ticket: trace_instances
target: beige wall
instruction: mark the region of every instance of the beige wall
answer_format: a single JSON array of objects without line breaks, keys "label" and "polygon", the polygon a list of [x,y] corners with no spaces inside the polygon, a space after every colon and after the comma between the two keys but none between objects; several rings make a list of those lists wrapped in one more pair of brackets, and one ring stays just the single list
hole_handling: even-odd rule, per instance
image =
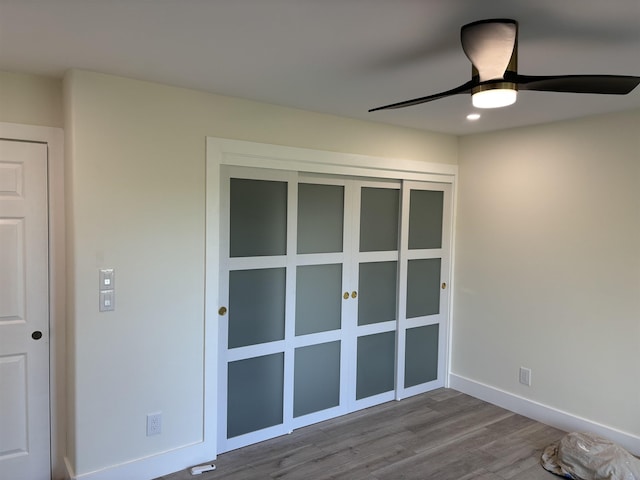
[{"label": "beige wall", "polygon": [[[459,191],[456,248],[456,283],[453,332],[452,373],[640,437],[640,319],[640,110],[528,128],[460,138]],[[518,384],[519,366],[532,368],[532,387]]]},{"label": "beige wall", "polygon": [[27,74],[0,71],[0,121],[4,122],[54,127],[63,127],[62,94],[62,80]]},{"label": "beige wall", "polygon": [[[214,136],[335,151],[454,164],[457,160],[457,139],[452,136],[434,134],[267,105],[259,103],[76,70],[65,77],[66,127],[69,259],[71,352],[70,458],[78,475],[200,441],[202,433],[205,192],[205,136]],[[116,311],[109,313],[98,313],[97,274],[100,267],[114,267],[116,272]],[[163,435],[145,437],[145,414],[157,411],[163,412]]]}]

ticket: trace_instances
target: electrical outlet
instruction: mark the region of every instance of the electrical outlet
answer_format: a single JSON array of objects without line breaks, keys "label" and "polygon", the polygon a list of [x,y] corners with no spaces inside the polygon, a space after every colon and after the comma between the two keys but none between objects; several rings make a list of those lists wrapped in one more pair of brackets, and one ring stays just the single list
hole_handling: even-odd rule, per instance
[{"label": "electrical outlet", "polygon": [[162,412],[156,412],[158,413],[147,414],[147,436],[159,435],[162,430]]},{"label": "electrical outlet", "polygon": [[519,374],[519,382],[524,385],[529,386],[531,386],[531,369],[523,367],[520,367]]}]

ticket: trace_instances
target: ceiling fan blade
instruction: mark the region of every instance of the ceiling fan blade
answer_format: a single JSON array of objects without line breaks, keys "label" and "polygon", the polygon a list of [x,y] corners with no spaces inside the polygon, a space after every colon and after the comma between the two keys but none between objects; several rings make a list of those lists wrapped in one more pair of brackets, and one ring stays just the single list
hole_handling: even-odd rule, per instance
[{"label": "ceiling fan blade", "polygon": [[473,87],[477,85],[477,81],[472,80],[460,86],[450,90],[427,96],[378,107],[368,110],[370,112],[381,110],[402,108],[428,102],[442,98],[454,95],[466,93],[470,93]]},{"label": "ceiling fan blade", "polygon": [[481,82],[491,80],[503,78],[509,64],[516,45],[518,24],[515,20],[507,19],[491,19],[471,23],[462,27],[461,32],[461,41],[464,52],[478,72]]},{"label": "ceiling fan blade", "polygon": [[514,74],[508,76],[507,80],[516,83],[519,90],[526,90],[556,92],[581,93],[625,95],[631,92],[640,82],[640,77],[632,76],[610,75],[573,75],[551,76],[531,76]]}]

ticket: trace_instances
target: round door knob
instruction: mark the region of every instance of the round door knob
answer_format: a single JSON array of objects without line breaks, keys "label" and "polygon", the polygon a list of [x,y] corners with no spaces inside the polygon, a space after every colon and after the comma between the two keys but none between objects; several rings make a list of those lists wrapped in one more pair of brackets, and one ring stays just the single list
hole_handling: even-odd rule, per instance
[{"label": "round door knob", "polygon": [[357,293],[358,292],[354,291],[351,293],[351,297],[355,299],[357,297]]},{"label": "round door knob", "polygon": [[226,307],[223,306],[219,308],[218,312],[220,316],[224,316],[225,315],[227,311]]},{"label": "round door knob", "polygon": [[32,339],[37,340],[41,339],[43,335],[41,331],[34,331],[31,336],[32,336]]},{"label": "round door knob", "polygon": [[343,297],[346,301],[349,297],[349,293],[347,292],[345,292],[343,296]]}]

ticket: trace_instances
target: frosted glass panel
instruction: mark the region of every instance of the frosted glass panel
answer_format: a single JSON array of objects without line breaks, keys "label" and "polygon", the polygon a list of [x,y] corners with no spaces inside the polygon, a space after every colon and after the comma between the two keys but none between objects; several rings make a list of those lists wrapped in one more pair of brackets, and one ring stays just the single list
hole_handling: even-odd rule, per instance
[{"label": "frosted glass panel", "polygon": [[329,264],[323,265],[297,266],[296,319],[295,334],[301,335],[339,329],[341,325],[341,318],[342,264]]},{"label": "frosted glass panel", "polygon": [[286,255],[287,203],[287,182],[282,182],[240,179],[232,178],[230,185],[230,256],[235,257]]},{"label": "frosted glass panel", "polygon": [[371,188],[361,188],[360,244],[360,252],[379,251],[394,251],[398,249],[399,207],[399,190],[393,189]]},{"label": "frosted glass panel", "polygon": [[229,325],[228,348],[233,348],[284,339],[285,309],[285,269],[281,268],[252,270],[234,271],[229,272]]},{"label": "frosted glass panel", "polygon": [[409,249],[428,248],[442,248],[442,210],[444,203],[444,192],[428,190],[411,190],[410,196],[409,217]]},{"label": "frosted glass panel", "polygon": [[298,185],[298,227],[297,248],[299,254],[338,252],[343,252],[343,233],[344,187],[333,185],[302,184]]},{"label": "frosted glass panel", "polygon": [[227,419],[227,438],[233,437],[283,423],[284,353],[278,353],[228,363],[228,396]]},{"label": "frosted glass panel", "polygon": [[394,261],[390,262],[360,263],[359,268],[358,311],[358,325],[364,325],[395,320],[396,314],[397,272],[397,262]]},{"label": "frosted glass panel", "polygon": [[441,258],[430,259],[412,260],[408,261],[407,286],[407,297],[406,314],[407,318],[413,318],[422,316],[439,314],[440,292],[440,282]]},{"label": "frosted glass panel", "polygon": [[443,201],[444,195],[442,191],[411,190],[410,195],[409,230],[408,245],[408,249],[425,249],[442,248]]},{"label": "frosted glass panel", "polygon": [[404,387],[406,388],[438,379],[437,378],[438,362],[438,346],[439,326],[438,324],[426,326],[406,329],[405,366]]},{"label": "frosted glass panel", "polygon": [[294,417],[319,411],[339,405],[340,387],[340,341],[296,348],[295,353],[294,384]]},{"label": "frosted glass panel", "polygon": [[395,376],[394,372],[395,362],[395,332],[387,332],[383,333],[359,337],[357,344],[357,368],[356,391],[356,399],[360,399],[393,390],[395,389],[394,380]]}]

